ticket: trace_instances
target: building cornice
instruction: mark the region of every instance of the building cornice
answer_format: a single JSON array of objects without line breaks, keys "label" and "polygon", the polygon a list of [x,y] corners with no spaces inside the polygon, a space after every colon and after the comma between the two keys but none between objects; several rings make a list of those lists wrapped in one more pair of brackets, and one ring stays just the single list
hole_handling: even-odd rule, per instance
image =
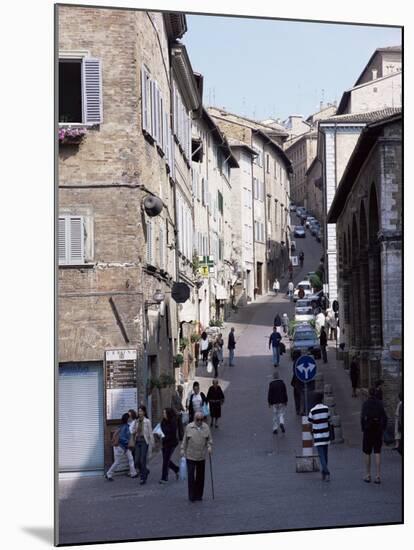
[{"label": "building cornice", "polygon": [[176,76],[176,81],[188,109],[197,112],[201,107],[201,99],[197,83],[187,52],[186,47],[182,44],[176,43],[171,46],[172,67]]}]

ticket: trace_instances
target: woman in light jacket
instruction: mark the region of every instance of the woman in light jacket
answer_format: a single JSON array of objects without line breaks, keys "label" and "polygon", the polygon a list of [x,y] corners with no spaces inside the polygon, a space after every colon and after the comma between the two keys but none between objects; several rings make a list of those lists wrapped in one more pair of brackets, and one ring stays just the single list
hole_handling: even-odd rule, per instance
[{"label": "woman in light jacket", "polygon": [[142,485],[146,483],[148,476],[150,472],[147,467],[147,461],[148,451],[151,451],[154,441],[151,423],[148,417],[146,406],[141,405],[138,410],[138,417],[135,424],[134,433],[136,441],[135,446],[135,462],[137,470],[139,470],[141,479],[140,484]]}]

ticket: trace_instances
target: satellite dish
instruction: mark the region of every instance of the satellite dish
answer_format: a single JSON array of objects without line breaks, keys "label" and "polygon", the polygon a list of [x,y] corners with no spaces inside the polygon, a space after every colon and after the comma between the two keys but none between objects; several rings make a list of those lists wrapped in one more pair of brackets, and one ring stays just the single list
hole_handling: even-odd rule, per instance
[{"label": "satellite dish", "polygon": [[151,217],[154,217],[160,214],[162,210],[163,206],[163,204],[160,198],[159,198],[155,196],[149,195],[144,198],[143,204],[144,208],[144,209],[147,215]]}]

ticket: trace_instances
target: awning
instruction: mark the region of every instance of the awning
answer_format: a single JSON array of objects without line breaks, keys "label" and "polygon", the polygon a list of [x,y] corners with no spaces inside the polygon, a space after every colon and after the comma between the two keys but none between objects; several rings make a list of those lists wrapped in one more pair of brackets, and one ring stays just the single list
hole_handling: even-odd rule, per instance
[{"label": "awning", "polygon": [[226,288],[220,284],[215,284],[216,298],[216,299],[221,300],[227,300],[228,298],[228,293]]},{"label": "awning", "polygon": [[179,322],[187,322],[196,321],[196,307],[194,303],[192,303],[191,299],[190,299],[185,302],[185,303],[177,305],[178,309],[178,312]]}]

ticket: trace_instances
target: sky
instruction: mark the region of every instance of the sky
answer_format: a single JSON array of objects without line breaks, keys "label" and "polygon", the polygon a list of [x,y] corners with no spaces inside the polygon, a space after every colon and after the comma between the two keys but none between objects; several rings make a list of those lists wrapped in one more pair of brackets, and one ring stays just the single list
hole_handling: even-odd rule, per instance
[{"label": "sky", "polygon": [[285,120],[290,114],[300,114],[306,117],[319,110],[320,101],[339,103],[344,91],[352,88],[376,48],[402,44],[401,31],[398,27],[387,27],[257,19],[216,16],[187,15],[188,32],[181,38],[187,48],[194,71],[204,75],[204,104],[217,106],[260,121],[269,118]]}]

